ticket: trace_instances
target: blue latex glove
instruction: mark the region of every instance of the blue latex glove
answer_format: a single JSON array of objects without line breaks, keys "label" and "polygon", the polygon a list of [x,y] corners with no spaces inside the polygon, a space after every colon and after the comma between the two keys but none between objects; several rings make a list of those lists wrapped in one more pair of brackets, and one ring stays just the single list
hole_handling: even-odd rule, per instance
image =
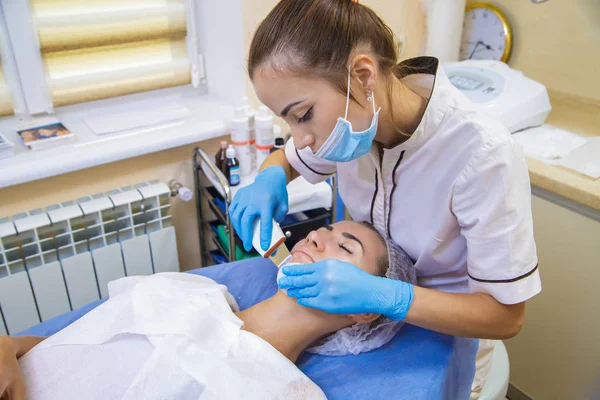
[{"label": "blue latex glove", "polygon": [[288,212],[288,195],[286,187],[287,179],[284,169],[279,166],[272,166],[264,170],[257,175],[254,183],[240,189],[236,194],[229,209],[232,225],[243,241],[244,249],[249,252],[252,248],[252,229],[255,218],[260,217],[260,230],[261,246],[264,251],[268,250],[271,241],[272,231],[272,220],[281,221]]},{"label": "blue latex glove", "polygon": [[395,320],[403,320],[406,316],[414,296],[414,286],[408,283],[372,275],[349,263],[334,259],[329,259],[311,264],[285,266],[282,270],[287,277],[281,278],[278,283],[281,289],[287,289],[287,295],[298,299],[298,303],[304,306],[318,309],[333,314],[354,314],[373,313],[385,315]]}]

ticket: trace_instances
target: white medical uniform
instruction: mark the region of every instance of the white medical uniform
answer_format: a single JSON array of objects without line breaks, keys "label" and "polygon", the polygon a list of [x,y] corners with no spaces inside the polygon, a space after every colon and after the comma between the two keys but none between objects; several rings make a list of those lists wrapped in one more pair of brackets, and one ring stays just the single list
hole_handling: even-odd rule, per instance
[{"label": "white medical uniform", "polygon": [[352,218],[359,221],[369,221],[403,248],[415,262],[419,286],[450,292],[476,292],[487,293],[503,304],[515,304],[529,299],[541,291],[541,287],[532,222],[530,181],[524,155],[505,127],[499,122],[489,118],[477,111],[466,97],[452,85],[435,57],[420,57],[403,62],[410,67],[419,67],[420,73],[410,74],[401,80],[405,85],[428,100],[426,110],[415,132],[402,144],[384,150],[381,158],[377,145],[373,145],[370,153],[348,163],[337,163],[317,158],[309,148],[297,150],[291,140],[285,145],[286,156],[292,167],[312,183],[323,181],[337,171],[340,195]]}]

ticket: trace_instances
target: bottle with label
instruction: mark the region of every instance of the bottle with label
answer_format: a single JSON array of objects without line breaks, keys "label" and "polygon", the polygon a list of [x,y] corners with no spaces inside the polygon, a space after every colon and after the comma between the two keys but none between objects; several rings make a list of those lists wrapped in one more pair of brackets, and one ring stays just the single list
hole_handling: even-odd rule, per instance
[{"label": "bottle with label", "polygon": [[230,144],[226,151],[225,175],[229,182],[230,186],[235,186],[239,185],[241,180],[240,171],[240,164],[236,156],[236,152],[235,148]]},{"label": "bottle with label", "polygon": [[215,156],[215,164],[218,169],[223,172],[223,168],[225,163],[226,157],[226,150],[228,145],[227,141],[221,141],[220,144],[221,147]]},{"label": "bottle with label", "polygon": [[257,168],[260,169],[260,166],[269,155],[274,141],[274,132],[273,117],[269,109],[265,106],[261,105],[255,118],[256,142],[257,140],[256,149]]},{"label": "bottle with label", "polygon": [[250,143],[251,165],[251,169],[252,171],[256,170],[256,143],[255,120],[255,110],[250,106],[248,97],[242,97],[242,105],[246,111],[246,115],[249,120]]},{"label": "bottle with label", "polygon": [[247,111],[245,107],[241,106],[234,109],[234,117],[232,120],[232,126],[231,141],[239,161],[240,167],[240,172],[242,176],[247,176],[252,170],[252,163],[250,139],[250,130],[249,119],[247,115]]},{"label": "bottle with label", "polygon": [[274,146],[272,147],[270,151],[271,153],[280,149],[283,149],[285,146],[285,142],[283,138],[281,137],[276,137],[275,140]]}]

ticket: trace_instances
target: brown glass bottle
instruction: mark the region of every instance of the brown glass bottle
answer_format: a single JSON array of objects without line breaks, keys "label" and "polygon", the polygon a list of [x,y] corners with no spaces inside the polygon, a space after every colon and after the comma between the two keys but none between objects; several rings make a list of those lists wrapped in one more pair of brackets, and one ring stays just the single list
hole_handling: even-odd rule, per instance
[{"label": "brown glass bottle", "polygon": [[220,144],[221,146],[218,152],[216,153],[215,158],[215,164],[218,169],[224,173],[224,169],[226,157],[226,151],[228,143],[225,141],[221,141]]}]

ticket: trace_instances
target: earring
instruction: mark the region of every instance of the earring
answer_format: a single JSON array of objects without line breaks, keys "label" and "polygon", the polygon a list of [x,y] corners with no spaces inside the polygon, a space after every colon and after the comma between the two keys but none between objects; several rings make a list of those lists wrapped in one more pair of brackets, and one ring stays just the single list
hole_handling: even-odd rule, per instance
[{"label": "earring", "polygon": [[373,95],[372,91],[369,90],[367,98],[368,101],[371,102],[373,101]]}]

